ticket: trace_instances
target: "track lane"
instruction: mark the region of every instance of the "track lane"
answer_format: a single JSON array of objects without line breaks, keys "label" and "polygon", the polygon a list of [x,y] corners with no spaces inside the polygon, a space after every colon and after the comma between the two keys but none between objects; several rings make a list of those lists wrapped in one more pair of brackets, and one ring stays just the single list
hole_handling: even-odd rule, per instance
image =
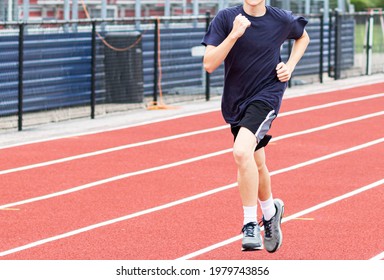
[{"label": "track lane", "polygon": [[0,161],[0,170],[3,170],[57,159],[96,151],[134,143],[141,142],[177,134],[187,133],[193,131],[225,125],[225,124],[219,112],[215,111],[196,115],[172,119],[153,123],[112,130],[84,135],[67,137],[62,138],[3,149],[0,148],[0,152],[1,156],[8,159],[7,161]]},{"label": "track lane", "polygon": [[[307,160],[324,154],[332,153],[345,148],[346,144],[352,146],[367,142],[373,139],[381,138],[382,132],[382,125],[384,122],[384,116],[380,114],[380,116],[342,125],[328,129],[291,138],[290,145],[285,145],[285,139],[279,140],[272,142],[272,147],[268,151],[268,162],[273,158],[279,160],[273,162],[272,165],[275,169],[283,168],[289,164],[303,160]],[[370,132],[366,132],[368,127]]]},{"label": "track lane", "polygon": [[[70,137],[18,146],[4,149],[0,148],[0,154],[8,161],[0,161],[0,170],[4,170],[51,160],[56,160],[60,158],[73,156],[82,153],[86,153],[147,140],[216,126],[224,125],[220,112],[215,111],[206,113],[172,119],[154,123],[96,133]],[[384,92],[384,83],[364,86],[354,89],[342,90],[331,92],[286,99],[283,103],[281,111],[283,114],[288,110],[295,110],[320,104],[338,101],[351,97],[354,98]]]},{"label": "track lane", "polygon": [[[107,192],[105,192],[105,195],[100,194],[101,199],[99,201],[103,203],[100,206],[96,205],[93,205],[94,203],[95,202],[86,198],[90,198],[94,199],[94,196],[90,196],[88,191],[86,194],[85,192],[84,196],[81,197],[81,193],[79,194],[80,196],[75,196],[73,200],[75,203],[76,204],[72,206],[69,204],[64,204],[68,206],[68,209],[75,209],[77,212],[76,207],[77,207],[81,209],[84,209],[80,206],[83,205],[82,207],[85,207],[86,211],[82,211],[83,213],[88,214],[91,216],[89,217],[83,217],[86,215],[82,215],[82,219],[83,219],[87,222],[92,219],[94,213],[97,212],[99,213],[102,206],[104,202],[106,201],[102,199],[105,197],[108,197],[107,194],[110,190],[110,188],[108,188]],[[64,217],[60,224],[65,224],[68,219],[68,214],[66,211],[63,216]],[[59,207],[59,211],[61,204],[60,206],[60,201],[64,198],[60,198],[60,196],[56,202],[53,202],[54,205],[58,205]],[[90,206],[88,205],[91,205],[96,206],[94,210],[92,211],[91,212],[89,208],[86,208]],[[153,201],[149,198],[147,198],[143,200],[146,201]],[[34,235],[33,234],[33,230],[32,228],[32,233],[26,233],[27,237],[30,234]],[[47,203],[47,207],[48,207],[53,204],[52,203],[52,201],[51,203]],[[37,228],[44,228],[44,225],[40,225],[42,226],[38,226]],[[42,212],[45,213],[45,211],[48,209],[44,208]],[[30,218],[27,214],[26,219],[27,220]],[[68,224],[72,226],[74,224],[71,222]],[[162,177],[168,177],[166,176],[170,174],[166,174]],[[130,199],[136,200],[132,196]],[[98,214],[97,217],[100,217],[101,215],[102,214]],[[57,211],[58,210],[54,211],[51,213],[56,213]],[[50,221],[51,219],[49,218],[46,220]],[[139,180],[136,182],[138,183],[141,181]],[[40,217],[42,215],[35,215]],[[175,185],[175,183],[174,183],[171,185]],[[188,188],[189,186],[187,185],[186,187]],[[121,189],[120,191],[120,196],[121,194]],[[72,215],[76,216],[76,214],[74,214]],[[291,145],[293,144],[289,144],[287,145]],[[154,191],[156,192],[155,188]],[[63,210],[67,210],[67,207],[66,209]],[[227,159],[230,160],[230,159],[231,158]],[[222,174],[222,172],[219,173]],[[184,178],[185,177],[181,178],[184,179]],[[136,185],[134,184],[133,184],[131,185]],[[139,198],[138,198],[136,199],[141,199]],[[22,226],[24,226],[23,223]]]},{"label": "track lane", "polygon": [[[207,145],[215,148],[220,148],[221,141],[216,141],[215,137],[226,140],[225,148],[232,146],[232,140],[227,129],[217,131],[220,136],[216,136],[215,131],[194,136],[197,141],[192,144],[188,144],[189,137],[182,138],[180,143],[177,139],[162,142],[152,145],[145,145],[129,149],[119,150],[103,154],[93,156],[89,158],[83,158],[68,162],[60,163],[7,174],[0,175],[3,182],[3,188],[11,188],[19,192],[12,192],[2,191],[3,194],[0,199],[0,203],[4,205],[8,201],[21,200],[27,197],[33,196],[34,190],[37,190],[37,195],[40,195],[68,188],[67,182],[70,175],[72,181],[79,180],[77,184],[84,184],[90,180],[100,180],[109,176],[113,176],[131,171],[132,165],[136,168],[148,168],[149,165],[158,165],[164,163],[165,159],[170,161],[174,160],[173,156],[178,155],[189,156],[193,149],[197,151],[201,147],[207,147],[206,153],[213,151]],[[327,109],[314,113],[313,111],[311,121],[302,122],[302,115],[298,115],[286,116],[277,127],[276,131],[281,135],[287,125],[293,130],[287,130],[284,132],[289,133],[296,129],[307,128],[317,124],[323,124],[336,118]],[[371,112],[382,106],[384,102],[382,97],[378,103],[377,100],[369,100],[364,102],[362,107],[357,115],[355,108],[351,107],[337,107],[344,112],[352,112],[348,114],[340,113],[342,117],[359,115],[363,112],[366,113]],[[38,182],[36,187],[26,183],[21,178],[28,178],[28,181]],[[89,178],[84,178],[83,173],[76,172],[76,170],[87,170],[89,173]],[[109,164],[114,161],[120,165],[115,164],[113,168],[109,168]],[[147,153],[151,155],[150,159],[140,156]],[[173,145],[173,149],[168,149],[169,145]],[[321,117],[321,111],[326,117]],[[219,143],[213,146],[209,143]],[[129,159],[135,159],[134,163],[131,161]],[[57,174],[57,168],[61,171]],[[274,139],[279,139],[279,135]],[[342,119],[337,117],[336,120]],[[49,188],[54,185],[53,189]],[[58,182],[54,184],[51,182]]]},{"label": "track lane", "polygon": [[[159,211],[89,231],[5,256],[4,259],[39,259],[44,258],[53,259],[174,259],[200,248],[214,244],[238,234],[235,229],[240,227],[241,207],[236,187],[225,191]],[[359,176],[347,183],[343,182],[346,174],[334,174],[334,166],[349,166],[349,175],[353,174],[357,167],[364,166],[362,173],[373,168],[374,163],[369,159],[384,147],[384,143],[347,154],[282,174],[273,177],[275,193],[275,197],[282,197],[286,204],[286,217],[327,200],[354,190],[377,180],[382,180],[382,173],[371,173],[366,176]],[[272,259],[296,259],[301,257],[311,259],[308,255],[303,256],[303,251],[294,250],[289,245],[285,246],[277,253],[272,255],[265,252],[241,253],[239,241],[198,257],[198,259],[250,259],[255,258]],[[329,242],[318,235],[308,237],[305,243],[318,249],[318,243]],[[345,252],[345,258],[354,259],[359,253],[352,244]],[[320,169],[329,177],[322,181],[312,174]],[[290,244],[289,237],[292,233],[284,227],[292,221],[290,221],[283,225],[286,237],[284,245]],[[364,250],[377,253],[377,246],[368,247],[364,244]],[[336,224],[329,229],[329,234],[340,232]],[[363,218],[359,212],[350,212],[358,220]],[[293,179],[298,177],[301,184],[293,184]],[[317,195],[319,189],[322,189],[321,195]],[[354,161],[355,157],[359,157],[359,162]],[[336,238],[333,242],[342,242]],[[306,189],[302,188],[305,181]],[[288,181],[292,184],[288,186]]]},{"label": "track lane", "polygon": [[[126,178],[140,174],[140,162],[151,165],[157,163],[160,168],[164,167],[168,169],[167,164],[178,161],[173,158],[171,158],[176,161],[156,163],[154,159],[148,163],[146,158],[140,158],[131,164],[131,172],[123,173],[129,170],[129,165],[125,163],[126,158],[135,158],[139,154],[148,152],[148,150],[143,151],[135,149],[133,157],[128,157],[124,154],[118,153],[119,157],[123,157],[120,163],[116,158],[100,157],[94,158],[94,164],[99,164],[99,169],[94,166],[93,173],[88,171],[88,175],[85,179],[82,172],[75,172],[72,170],[85,170],[89,166],[93,166],[89,161],[85,161],[83,165],[63,164],[69,169],[54,169],[51,167],[43,168],[44,171],[38,170],[31,170],[27,172],[27,176],[21,177],[16,174],[10,174],[2,177],[4,183],[1,208],[8,207],[13,207],[14,202],[18,200],[22,200],[26,197],[33,197],[34,192],[41,193],[42,197],[46,193],[52,193],[51,196],[55,195],[53,189],[57,187],[56,191],[71,192],[72,187],[76,191],[86,188],[92,187]],[[356,140],[362,137],[368,141],[373,136],[380,137],[380,119],[384,119],[382,115],[379,116],[344,124],[337,127],[330,127],[330,132],[324,133],[325,130],[316,131],[308,134],[293,137],[290,141],[297,141],[304,138],[303,143],[312,143],[311,137],[313,133],[322,141],[313,149],[309,148],[302,156],[301,159],[308,159],[322,155],[324,153],[328,153],[344,147],[344,143],[360,143]],[[284,147],[284,155],[289,155],[281,158],[281,148],[279,142],[287,140],[283,135],[272,140],[278,140],[269,144],[272,146],[276,145],[279,149],[271,149],[269,158],[274,159],[279,159],[277,163],[271,166],[282,168],[293,163],[297,157],[297,150],[303,153],[301,145],[298,149],[292,149],[292,142],[282,142],[289,144]],[[165,158],[170,159],[166,153],[175,152],[174,146],[192,148],[194,144],[196,150],[192,154],[198,153],[199,156],[201,147],[211,148],[210,142],[205,142],[201,145],[199,141],[196,142],[194,138],[185,138],[186,144],[181,145],[182,141],[175,144],[167,143],[171,146],[164,146],[164,155],[161,159]],[[372,126],[375,130],[376,134],[365,134],[361,136],[359,134],[362,129],[368,126]],[[341,145],[339,146],[335,144],[329,145],[329,140],[333,138],[339,138]],[[111,172],[117,172],[115,177],[107,177],[105,170],[111,170]],[[92,174],[97,178],[102,177],[99,181],[91,181],[95,183],[88,183]],[[34,178],[40,182],[33,184],[29,184],[28,181]],[[178,155],[182,155],[182,159],[189,154],[182,150]],[[217,132],[210,136],[215,139],[218,138]],[[91,185],[83,187],[81,183]],[[42,174],[46,174],[44,178],[40,178]],[[22,198],[17,200],[19,194]],[[153,152],[161,155],[161,152]],[[148,172],[156,171],[149,169]],[[227,144],[223,146],[227,149]],[[346,129],[346,132],[340,129]],[[332,135],[328,137],[328,133]],[[214,145],[214,149],[218,148]],[[57,170],[61,171],[57,174]]]},{"label": "track lane", "polygon": [[[279,144],[277,141],[275,144]],[[49,206],[47,206],[47,209],[49,209]],[[226,130],[226,135],[228,133]],[[271,147],[273,147],[272,145]]]},{"label": "track lane", "polygon": [[202,137],[198,135],[185,138],[168,141],[160,144],[138,147],[69,162],[3,175],[1,177],[2,182],[0,204],[6,204],[16,200],[20,200],[68,189],[75,186],[106,179],[111,177],[138,171],[187,159],[222,150],[228,149],[232,145],[232,140],[229,136],[227,131],[222,130],[214,133],[207,133]]},{"label": "track lane", "polygon": [[[384,92],[380,97],[349,103],[313,110],[307,112],[305,111],[293,114],[294,111],[287,111],[280,114],[273,123],[270,132],[273,135],[279,135],[291,132],[297,130],[308,129],[312,127],[334,122],[376,112],[383,111],[384,105]],[[309,106],[304,108],[310,108]]]},{"label": "track lane", "polygon": [[[76,160],[117,151],[151,144],[161,143],[161,142],[205,133],[219,130],[228,129],[228,124],[219,126],[177,134],[167,136],[144,141],[132,143],[94,151],[87,153],[82,153],[68,157],[64,157],[49,161],[2,170],[0,170],[0,175],[2,175],[50,165]],[[348,106],[344,103],[337,102],[337,104],[332,103],[328,103],[321,106],[307,107],[303,109],[295,110],[282,113],[279,119],[283,118],[283,128],[285,123],[289,128],[297,126],[303,126],[302,122],[294,122],[290,117],[297,114],[307,113],[308,111],[321,110],[326,110],[330,107],[339,106]],[[333,113],[334,109],[329,113],[320,113],[318,112],[310,118],[304,116],[304,124],[310,127],[309,125],[313,124],[312,119],[318,120],[314,123],[321,121],[327,121],[342,120],[342,117],[346,118],[347,117],[356,116],[355,112],[349,108],[344,109],[340,108],[341,112],[349,112],[346,114],[338,114],[336,117]],[[366,108],[365,113],[370,113],[377,110],[381,110],[384,105],[384,93],[378,95],[368,96],[375,99],[374,101],[366,100],[360,100],[358,110],[356,110],[359,114],[363,113],[361,107]],[[329,117],[324,119],[324,115]],[[280,131],[281,135],[285,131]],[[368,101],[372,103],[363,103]],[[274,133],[273,127],[271,132]],[[347,101],[351,101],[354,99],[350,99]]]},{"label": "track lane", "polygon": [[[323,104],[325,97],[327,103],[332,102],[337,102],[341,100],[349,99],[353,98],[357,98],[377,93],[384,93],[384,82],[381,83],[375,83],[349,88],[329,91],[313,94],[301,96],[297,96],[288,98],[284,98],[282,103],[280,112],[284,112],[294,110],[301,108],[308,107],[316,105]],[[326,93],[326,97],[322,96]]]}]

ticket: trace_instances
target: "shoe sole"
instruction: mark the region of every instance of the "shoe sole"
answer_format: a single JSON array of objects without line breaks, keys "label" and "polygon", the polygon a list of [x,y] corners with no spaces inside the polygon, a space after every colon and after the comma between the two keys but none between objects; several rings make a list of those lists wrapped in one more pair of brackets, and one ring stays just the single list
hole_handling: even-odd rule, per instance
[{"label": "shoe sole", "polygon": [[283,237],[281,229],[281,221],[284,215],[284,205],[283,201],[279,199],[275,199],[275,201],[279,201],[279,202],[281,206],[281,216],[279,222],[279,233],[281,237],[280,242],[278,244],[273,250],[269,251],[267,249],[267,252],[272,253],[276,252],[281,246],[283,241]]},{"label": "shoe sole", "polygon": [[261,236],[260,235],[261,241],[261,243],[260,244],[256,243],[246,243],[242,244],[242,251],[255,251],[262,250],[264,249],[263,240]]},{"label": "shoe sole", "polygon": [[262,250],[264,249],[263,245],[260,245],[256,246],[253,244],[243,244],[242,247],[242,251],[255,251]]}]

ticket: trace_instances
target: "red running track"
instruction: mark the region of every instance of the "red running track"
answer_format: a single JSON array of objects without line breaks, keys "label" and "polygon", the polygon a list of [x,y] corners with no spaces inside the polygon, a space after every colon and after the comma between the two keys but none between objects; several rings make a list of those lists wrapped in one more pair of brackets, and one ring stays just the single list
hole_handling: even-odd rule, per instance
[{"label": "red running track", "polygon": [[3,159],[0,170],[1,183],[0,190],[0,259],[35,259],[211,259],[370,259],[384,253],[383,223],[366,224],[374,210],[376,221],[384,220],[383,211],[375,211],[381,208],[383,199],[384,149],[383,127],[384,121],[384,82],[356,88],[286,99],[281,112],[271,131],[275,138],[267,148],[268,167],[271,171],[274,196],[283,199],[286,205],[285,219],[283,224],[284,242],[280,250],[274,254],[263,252],[241,252],[240,237],[242,210],[236,186],[236,172],[231,153],[232,138],[218,111],[177,118],[145,125],[139,125],[115,130],[0,149]]}]

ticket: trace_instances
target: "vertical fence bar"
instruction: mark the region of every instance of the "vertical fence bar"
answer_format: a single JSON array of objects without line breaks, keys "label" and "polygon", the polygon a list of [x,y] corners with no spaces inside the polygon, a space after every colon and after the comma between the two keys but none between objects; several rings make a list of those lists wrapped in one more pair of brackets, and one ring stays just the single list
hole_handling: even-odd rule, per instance
[{"label": "vertical fence bar", "polygon": [[324,14],[321,14],[320,17],[320,62],[319,77],[320,83],[323,83],[323,64],[324,58],[323,54],[324,34]]},{"label": "vertical fence bar", "polygon": [[[210,99],[210,75],[206,70],[205,75],[205,89],[206,101],[209,101]],[[211,16],[209,11],[207,11],[206,14],[206,22],[205,31],[207,32],[210,22],[210,16]]]},{"label": "vertical fence bar", "polygon": [[24,49],[24,23],[20,23],[19,26],[19,30],[18,51],[18,64],[19,62],[18,69],[18,130],[21,131],[23,126],[23,65],[24,55],[23,57]]},{"label": "vertical fence bar", "polygon": [[96,95],[95,93],[96,89],[96,85],[95,87],[96,79],[96,22],[92,20],[92,29],[91,50],[91,119],[95,118]]},{"label": "vertical fence bar", "polygon": [[341,20],[339,12],[336,9],[335,14],[335,45],[334,64],[334,79],[336,80],[340,78],[340,66],[341,52],[340,54],[341,48],[341,41],[340,39],[341,35],[340,30],[341,32]]},{"label": "vertical fence bar", "polygon": [[155,26],[154,35],[154,79],[153,98],[153,103],[156,104],[157,104],[158,86],[158,43],[159,38],[158,34],[159,24],[158,26],[158,21],[156,18],[154,21]]},{"label": "vertical fence bar", "polygon": [[373,10],[371,10],[367,20],[368,21],[368,25],[366,37],[366,75],[371,75],[372,55],[373,35]]},{"label": "vertical fence bar", "polygon": [[333,20],[333,15],[330,11],[329,15],[328,28],[328,77],[332,77],[331,68],[331,58],[332,42],[332,38]]}]

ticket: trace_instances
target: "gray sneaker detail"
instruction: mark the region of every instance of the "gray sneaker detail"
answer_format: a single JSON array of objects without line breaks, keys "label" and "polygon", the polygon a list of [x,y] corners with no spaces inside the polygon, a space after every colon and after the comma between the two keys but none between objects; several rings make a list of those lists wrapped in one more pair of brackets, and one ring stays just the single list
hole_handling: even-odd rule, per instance
[{"label": "gray sneaker detail", "polygon": [[283,239],[283,237],[281,229],[281,222],[284,212],[284,204],[282,200],[278,199],[274,199],[274,203],[276,208],[276,212],[274,216],[268,221],[263,220],[264,230],[264,245],[267,251],[271,253],[273,253],[277,251],[280,247],[282,243]]},{"label": "gray sneaker detail", "polygon": [[258,223],[254,222],[252,222],[243,226],[242,230],[243,234],[242,243],[242,250],[244,251],[248,251],[259,250],[263,249],[263,244],[261,235],[260,231],[260,227]]}]

